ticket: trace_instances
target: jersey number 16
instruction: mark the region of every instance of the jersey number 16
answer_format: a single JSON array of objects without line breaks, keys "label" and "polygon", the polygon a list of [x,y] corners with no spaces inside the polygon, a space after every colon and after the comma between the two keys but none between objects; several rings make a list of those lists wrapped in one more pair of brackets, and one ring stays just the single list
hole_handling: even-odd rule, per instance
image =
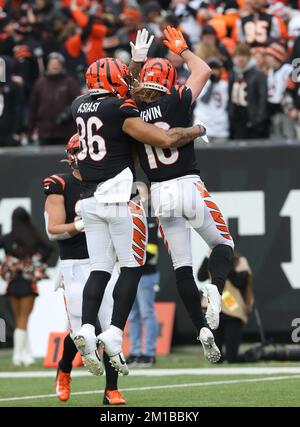
[{"label": "jersey number 16", "polygon": [[[158,168],[157,160],[164,165],[169,165],[173,164],[177,161],[179,156],[179,152],[177,148],[166,149],[155,147],[145,144],[144,146],[148,159],[150,169],[154,169]],[[169,130],[170,126],[167,122],[155,122],[155,126],[159,127],[165,130]],[[165,153],[165,149],[167,150],[171,153],[168,157]]]}]

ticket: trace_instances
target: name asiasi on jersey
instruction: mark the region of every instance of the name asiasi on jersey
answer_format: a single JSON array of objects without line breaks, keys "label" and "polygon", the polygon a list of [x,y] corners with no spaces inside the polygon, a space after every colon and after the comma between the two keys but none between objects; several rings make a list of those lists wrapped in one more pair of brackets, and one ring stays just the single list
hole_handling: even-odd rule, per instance
[{"label": "name asiasi on jersey", "polygon": [[132,424],[134,418],[134,414],[124,413],[118,413],[120,412],[114,413],[109,411],[100,415],[100,421],[105,422],[121,422],[125,423],[129,425]]},{"label": "name asiasi on jersey", "polygon": [[89,113],[96,112],[100,103],[101,102],[90,102],[88,103],[81,103],[78,108],[77,111],[77,113]]}]

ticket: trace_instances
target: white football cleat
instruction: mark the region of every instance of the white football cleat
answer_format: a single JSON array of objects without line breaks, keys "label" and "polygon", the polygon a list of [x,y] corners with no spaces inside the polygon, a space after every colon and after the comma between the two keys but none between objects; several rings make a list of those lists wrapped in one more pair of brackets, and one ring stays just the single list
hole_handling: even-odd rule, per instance
[{"label": "white football cleat", "polygon": [[207,310],[205,316],[208,326],[213,330],[217,329],[219,325],[219,319],[220,315],[222,298],[218,290],[217,286],[216,286],[212,284],[206,284],[203,289],[203,296],[207,299],[208,303]]},{"label": "white football cleat", "polygon": [[111,325],[109,328],[97,336],[97,344],[103,347],[105,352],[109,356],[111,365],[113,366],[116,371],[123,375],[128,375],[129,371],[124,355],[122,351],[122,331],[118,328]]},{"label": "white football cleat", "polygon": [[75,344],[82,357],[83,363],[87,370],[94,375],[99,376],[103,374],[104,372],[103,364],[98,352],[96,342],[95,329],[92,325],[88,324],[84,324],[75,336],[74,341]]},{"label": "white football cleat", "polygon": [[201,343],[203,347],[204,354],[207,360],[211,362],[212,363],[217,363],[221,357],[221,353],[216,344],[214,338],[213,334],[208,328],[204,327],[200,330],[200,334],[198,338],[198,339]]}]

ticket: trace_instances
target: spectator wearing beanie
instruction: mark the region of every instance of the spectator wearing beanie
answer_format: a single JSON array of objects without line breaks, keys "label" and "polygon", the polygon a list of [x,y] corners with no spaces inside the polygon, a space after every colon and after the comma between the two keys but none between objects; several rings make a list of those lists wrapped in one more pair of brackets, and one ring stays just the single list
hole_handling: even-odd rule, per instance
[{"label": "spectator wearing beanie", "polygon": [[249,46],[244,44],[236,46],[233,59],[234,63],[234,67],[229,77],[229,109],[230,129],[232,139],[256,139],[268,137],[267,85],[267,79],[263,72],[257,69],[254,62],[251,58]]},{"label": "spectator wearing beanie", "polygon": [[33,135],[38,134],[39,140],[41,145],[54,145],[63,144],[75,133],[76,128],[72,118],[70,106],[75,97],[80,96],[80,88],[77,80],[65,73],[64,65],[65,61],[62,55],[58,53],[52,53],[49,57],[47,67],[46,75],[37,80],[33,88],[29,108],[29,128]]},{"label": "spectator wearing beanie", "polygon": [[292,139],[296,138],[296,132],[293,121],[288,115],[284,114],[282,103],[287,86],[288,81],[293,69],[291,64],[283,63],[286,59],[286,49],[278,43],[273,43],[265,50],[266,58],[266,62],[268,66],[267,80],[268,88],[268,106],[271,123],[270,130],[270,140],[281,142],[284,139]]}]

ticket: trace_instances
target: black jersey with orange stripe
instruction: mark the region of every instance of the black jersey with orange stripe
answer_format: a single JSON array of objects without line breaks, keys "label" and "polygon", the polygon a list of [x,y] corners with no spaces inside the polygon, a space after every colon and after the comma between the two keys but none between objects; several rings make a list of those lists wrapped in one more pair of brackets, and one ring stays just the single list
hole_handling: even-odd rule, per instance
[{"label": "black jersey with orange stripe", "polygon": [[[76,216],[75,209],[76,203],[81,199],[81,181],[74,177],[73,173],[67,173],[65,174],[58,174],[45,178],[43,182],[44,192],[46,196],[54,194],[62,195],[64,198],[64,203],[66,215],[66,223],[70,223],[74,222]],[[87,243],[86,242],[85,233],[81,232],[68,239],[56,241],[58,242],[60,253],[60,257],[62,260],[67,259],[87,259],[88,257]]]},{"label": "black jersey with orange stripe", "polygon": [[[191,174],[199,174],[194,149],[194,141],[180,148],[166,149],[156,148],[148,145],[136,144],[137,149],[141,166],[148,178],[150,182],[159,182]],[[165,129],[177,127],[186,127],[192,125],[192,113],[191,109],[192,99],[192,94],[190,89],[186,86],[173,86],[170,91],[170,94],[163,95],[155,101],[150,103],[142,102],[137,102],[140,113],[143,120]]]},{"label": "black jersey with orange stripe", "polygon": [[132,152],[134,140],[128,135],[123,132],[122,127],[125,119],[132,117],[139,117],[139,112],[135,102],[128,98],[120,99],[113,96],[107,96],[101,98],[88,94],[79,97],[73,101],[72,108],[72,113],[77,125],[78,132],[80,136],[81,151],[78,157],[78,166],[84,183],[96,183],[103,182],[112,178],[128,167],[134,172],[134,164]]}]

